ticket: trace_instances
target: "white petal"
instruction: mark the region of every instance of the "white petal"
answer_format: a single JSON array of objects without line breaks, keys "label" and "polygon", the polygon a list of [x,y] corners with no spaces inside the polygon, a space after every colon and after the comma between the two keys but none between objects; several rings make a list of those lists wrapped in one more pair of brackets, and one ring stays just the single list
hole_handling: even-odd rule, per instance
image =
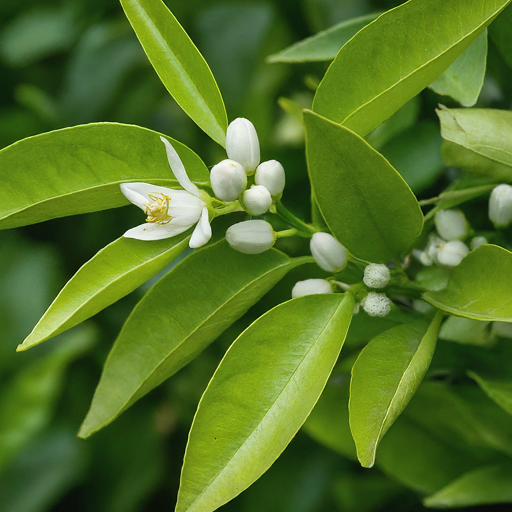
[{"label": "white petal", "polygon": [[168,140],[163,137],[160,137],[161,141],[165,144],[169,164],[173,173],[181,186],[185,190],[199,198],[200,192],[197,186],[191,182],[187,174],[184,166],[179,156],[176,151],[172,145]]},{"label": "white petal", "polygon": [[212,234],[211,226],[209,220],[207,207],[204,207],[202,211],[201,218],[197,224],[195,229],[190,240],[189,245],[192,248],[197,248],[202,246],[208,242],[211,238]]},{"label": "white petal", "polygon": [[123,237],[147,241],[154,240],[159,240],[175,236],[187,230],[191,225],[184,226],[179,224],[173,224],[169,223],[167,224],[145,223],[130,229],[124,233]]},{"label": "white petal", "polygon": [[141,194],[134,189],[131,185],[136,185],[138,184],[126,183],[121,183],[120,186],[121,191],[123,194],[129,201],[143,210],[145,209],[145,205],[149,202],[146,196]]}]

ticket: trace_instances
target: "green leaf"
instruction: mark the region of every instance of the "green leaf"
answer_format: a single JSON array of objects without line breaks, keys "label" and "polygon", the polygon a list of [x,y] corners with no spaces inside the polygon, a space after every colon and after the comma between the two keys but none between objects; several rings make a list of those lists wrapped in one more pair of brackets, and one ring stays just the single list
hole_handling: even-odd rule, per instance
[{"label": "green leaf", "polygon": [[437,111],[441,124],[441,135],[446,141],[443,145],[443,157],[447,165],[461,168],[469,172],[506,181],[512,181],[512,112],[508,111],[491,109],[442,109]]},{"label": "green leaf", "polygon": [[195,123],[220,145],[224,146],[227,126],[227,117],[222,97],[211,71],[203,57],[177,20],[161,0],[121,0],[121,4],[147,56],[164,85],[176,101]]},{"label": "green leaf", "polygon": [[438,94],[450,96],[464,106],[469,107],[473,106],[477,101],[483,85],[486,68],[487,54],[487,29],[485,29],[471,45],[451,65],[428,87]]},{"label": "green leaf", "polygon": [[354,36],[340,51],[328,70],[316,93],[313,105],[314,111],[362,135],[369,133],[413,97],[430,84],[473,43],[487,25],[509,4],[511,0],[468,0],[462,3],[458,0],[429,0],[428,5],[422,0],[411,0],[385,13]]},{"label": "green leaf", "polygon": [[272,63],[283,62],[290,63],[305,62],[326,61],[334,59],[339,50],[358,32],[368,24],[377,18],[380,13],[373,13],[367,15],[344,21],[314,35],[296,43],[289,47],[273,55],[266,58],[267,62]]},{"label": "green leaf", "polygon": [[512,253],[500,247],[492,245],[483,245],[470,253],[454,270],[446,288],[437,292],[428,292],[423,295],[424,299],[436,307],[454,315],[485,321],[495,321],[512,322]]},{"label": "green leaf", "polygon": [[[159,138],[159,133],[136,126],[113,123],[98,123],[57,130],[22,140],[0,151],[0,174],[2,185],[0,192],[0,230],[36,223],[55,218],[113,208],[129,204],[118,187],[121,182],[140,181],[171,187],[180,186],[170,170],[164,146]],[[167,138],[174,146],[185,166],[191,180],[200,185],[208,184],[209,176],[207,168],[197,155],[181,143]]]},{"label": "green leaf", "polygon": [[512,22],[512,8],[509,7],[502,12],[492,24],[489,29],[489,34],[493,42],[498,49],[501,55],[507,64],[512,68],[512,35],[510,31],[510,27]]},{"label": "green leaf", "polygon": [[385,262],[409,252],[420,235],[423,225],[423,215],[416,199],[405,181],[389,163],[363,139],[345,127],[336,124],[310,111],[305,111],[307,162],[313,189],[320,209],[333,235],[357,257],[374,262]]},{"label": "green leaf", "polygon": [[484,346],[492,344],[494,337],[491,332],[491,327],[490,322],[484,322],[467,318],[451,316],[442,324],[439,334],[439,338],[459,343],[480,346]]},{"label": "green leaf", "polygon": [[278,282],[289,270],[302,263],[302,260],[290,260],[285,254],[273,249],[258,255],[247,255],[234,251],[224,240],[196,251],[173,269],[150,289],[134,310],[126,322],[106,362],[100,382],[96,391],[88,414],[78,435],[87,437],[107,425],[140,398],[175,373],[193,359]]},{"label": "green leaf", "polygon": [[349,408],[351,430],[356,446],[358,458],[363,467],[370,467],[374,465],[377,446],[384,435],[405,408],[420,384],[430,364],[435,348],[442,315],[439,311],[430,324],[422,319],[395,327],[374,338],[362,351],[352,369]]},{"label": "green leaf", "polygon": [[479,505],[503,503],[512,503],[512,463],[506,463],[500,465],[488,466],[476,469],[466,473],[433,495],[424,500],[424,505],[431,508],[455,508]]},{"label": "green leaf", "polygon": [[161,270],[186,248],[189,238],[188,231],[170,239],[148,242],[121,237],[97,253],[93,258],[83,265],[62,290],[30,334],[16,350],[20,351],[26,350],[84,321],[133,291]]},{"label": "green leaf", "polygon": [[451,274],[449,270],[445,267],[430,266],[432,267],[423,267],[416,276],[415,282],[430,291],[438,291],[444,289],[447,285]]},{"label": "green leaf", "polygon": [[512,415],[512,379],[491,378],[484,378],[477,373],[472,371],[468,371],[468,376],[475,380],[481,388],[487,395],[490,398],[504,410]]},{"label": "green leaf", "polygon": [[189,436],[176,512],[211,512],[230,500],[249,486],[266,471],[286,447],[308,416],[321,394],[341,349],[350,323],[354,302],[350,294],[326,294],[305,296],[277,306],[255,322],[234,342],[223,359],[202,398]]}]

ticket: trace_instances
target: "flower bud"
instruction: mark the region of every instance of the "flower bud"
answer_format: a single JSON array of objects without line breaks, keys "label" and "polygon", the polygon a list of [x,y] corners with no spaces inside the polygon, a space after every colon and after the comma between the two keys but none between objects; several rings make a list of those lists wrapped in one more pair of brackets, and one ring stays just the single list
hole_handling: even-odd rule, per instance
[{"label": "flower bud", "polygon": [[389,283],[390,279],[390,270],[386,265],[382,264],[371,263],[365,267],[363,281],[365,285],[371,288],[384,288]]},{"label": "flower bud", "polygon": [[272,198],[269,191],[265,187],[261,185],[253,185],[252,187],[244,192],[243,198],[243,202],[246,208],[250,214],[255,215],[261,215],[267,212],[272,203]]},{"label": "flower bud", "polygon": [[260,161],[260,151],[258,137],[254,125],[248,120],[244,118],[238,118],[229,124],[226,135],[226,151],[229,158],[236,161],[242,165],[249,176],[254,172]]},{"label": "flower bud", "polygon": [[512,187],[505,184],[501,184],[493,189],[489,202],[489,218],[497,228],[503,228],[508,226],[512,221]]},{"label": "flower bud", "polygon": [[476,249],[482,245],[488,244],[488,243],[487,239],[483,236],[477,236],[472,239],[470,243],[470,247],[471,251],[475,250]]},{"label": "flower bud", "polygon": [[229,227],[226,232],[226,239],[231,247],[240,252],[247,254],[259,254],[271,248],[274,244],[277,237],[271,225],[263,220],[250,220],[235,224]]},{"label": "flower bud", "polygon": [[384,293],[370,292],[366,297],[362,303],[363,308],[369,316],[378,317],[383,317],[390,313],[391,307],[391,301]]},{"label": "flower bud", "polygon": [[225,159],[213,167],[210,174],[211,187],[216,196],[223,201],[234,201],[239,198],[240,195],[247,185],[247,176],[242,165],[233,160]]},{"label": "flower bud", "polygon": [[449,241],[439,247],[436,257],[438,262],[442,265],[449,266],[457,266],[462,260],[469,252],[469,248],[461,241]]},{"label": "flower bud", "polygon": [[463,213],[457,210],[440,210],[435,215],[434,221],[437,231],[442,238],[448,241],[457,240],[464,240],[468,234],[468,224]]},{"label": "flower bud", "polygon": [[327,233],[319,232],[313,235],[310,242],[310,250],[315,260],[319,267],[328,272],[338,272],[344,269],[347,264],[347,253],[345,248],[331,235]]},{"label": "flower bud", "polygon": [[255,181],[257,185],[262,185],[266,187],[272,196],[278,196],[283,192],[285,185],[285,174],[283,166],[277,160],[271,160],[262,163],[256,168]]},{"label": "flower bud", "polygon": [[323,279],[308,279],[306,280],[297,282],[292,290],[292,298],[295,298],[307,295],[318,294],[333,293],[331,286],[329,282]]}]

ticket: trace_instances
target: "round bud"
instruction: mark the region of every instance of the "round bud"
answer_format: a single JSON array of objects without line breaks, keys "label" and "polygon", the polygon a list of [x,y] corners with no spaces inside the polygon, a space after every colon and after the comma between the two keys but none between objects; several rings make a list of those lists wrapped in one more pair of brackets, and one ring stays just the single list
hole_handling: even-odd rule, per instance
[{"label": "round bud", "polygon": [[468,224],[463,213],[457,210],[440,210],[435,215],[434,221],[437,231],[442,238],[447,241],[458,240],[464,240],[468,234]]},{"label": "round bud", "polygon": [[285,185],[285,174],[283,166],[277,160],[270,160],[260,164],[256,169],[255,180],[256,184],[265,186],[272,196],[278,196],[283,192]]},{"label": "round bud", "polygon": [[238,162],[229,159],[225,159],[213,167],[210,174],[210,180],[213,191],[217,197],[223,201],[236,201],[245,188],[247,184],[247,176],[243,168]]},{"label": "round bud", "polygon": [[264,252],[273,246],[277,237],[271,225],[263,220],[250,220],[235,224],[229,227],[226,232],[226,240],[233,249],[246,254],[258,254]]},{"label": "round bud", "polygon": [[363,308],[369,316],[378,317],[383,317],[390,313],[391,307],[391,301],[384,293],[370,292],[366,297],[362,303]]},{"label": "round bud", "polygon": [[297,282],[292,290],[292,298],[295,298],[307,295],[318,294],[333,293],[331,286],[329,282],[323,279],[308,279],[306,280]]},{"label": "round bud", "polygon": [[347,264],[347,251],[333,236],[327,233],[319,232],[313,235],[310,242],[310,250],[315,260],[319,267],[328,272],[338,272],[344,269]]},{"label": "round bud", "polygon": [[469,248],[461,241],[449,241],[439,247],[436,257],[438,262],[442,265],[449,266],[457,266],[462,260],[469,252]]},{"label": "round bud", "polygon": [[372,264],[367,265],[364,271],[363,281],[365,285],[371,288],[383,288],[388,285],[390,278],[390,270],[386,265],[382,264],[370,263]]},{"label": "round bud", "polygon": [[243,195],[243,202],[246,208],[250,214],[255,215],[261,215],[267,212],[272,203],[272,198],[269,191],[265,187],[261,185],[253,185],[250,189],[246,190]]},{"label": "round bud", "polygon": [[489,217],[495,226],[495,227],[502,228],[507,227],[512,221],[512,187],[505,184],[501,184],[493,189],[489,202]]},{"label": "round bud", "polygon": [[487,239],[483,236],[477,236],[472,239],[470,243],[470,246],[471,252],[482,245],[488,244],[488,243]]},{"label": "round bud", "polygon": [[239,163],[244,167],[245,171],[248,175],[254,172],[260,161],[260,150],[258,137],[254,125],[248,120],[244,118],[238,118],[229,124],[226,135],[226,151],[229,158]]}]

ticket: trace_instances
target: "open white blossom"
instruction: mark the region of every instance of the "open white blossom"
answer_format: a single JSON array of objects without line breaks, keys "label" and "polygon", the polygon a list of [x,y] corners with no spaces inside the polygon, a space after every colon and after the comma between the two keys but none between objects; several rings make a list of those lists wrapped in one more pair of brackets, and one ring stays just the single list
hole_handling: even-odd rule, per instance
[{"label": "open white blossom", "polygon": [[212,233],[209,218],[208,207],[201,197],[203,193],[190,180],[178,155],[170,143],[161,136],[166,148],[169,164],[178,182],[186,190],[179,190],[143,183],[124,183],[120,185],[121,191],[128,200],[143,210],[147,216],[146,223],[129,230],[123,235],[127,238],[132,238],[142,240],[159,240],[175,236],[196,225],[189,243],[191,248],[196,248],[208,243]]}]

